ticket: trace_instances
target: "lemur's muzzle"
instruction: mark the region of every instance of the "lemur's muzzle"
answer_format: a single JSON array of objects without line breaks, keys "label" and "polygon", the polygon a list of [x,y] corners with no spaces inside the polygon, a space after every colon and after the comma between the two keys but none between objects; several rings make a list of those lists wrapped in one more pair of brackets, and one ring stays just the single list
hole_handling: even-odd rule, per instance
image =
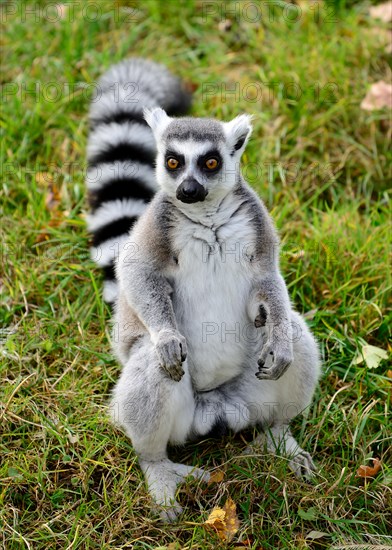
[{"label": "lemur's muzzle", "polygon": [[196,179],[192,178],[187,178],[181,183],[177,189],[176,193],[176,197],[181,201],[185,203],[192,203],[204,201],[208,193],[208,192],[202,185],[198,183]]}]

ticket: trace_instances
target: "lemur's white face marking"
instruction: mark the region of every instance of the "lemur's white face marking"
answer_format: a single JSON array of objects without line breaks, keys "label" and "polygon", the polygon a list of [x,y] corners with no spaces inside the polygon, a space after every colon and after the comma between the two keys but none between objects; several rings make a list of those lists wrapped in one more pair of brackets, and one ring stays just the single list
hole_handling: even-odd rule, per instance
[{"label": "lemur's white face marking", "polygon": [[163,109],[157,108],[152,110],[145,110],[145,118],[154,133],[158,149],[156,173],[158,182],[162,188],[170,197],[185,203],[192,203],[215,200],[219,200],[235,187],[240,169],[240,160],[251,132],[250,115],[241,115],[229,122],[225,123],[210,119],[192,118],[184,118],[174,119],[169,117]]}]

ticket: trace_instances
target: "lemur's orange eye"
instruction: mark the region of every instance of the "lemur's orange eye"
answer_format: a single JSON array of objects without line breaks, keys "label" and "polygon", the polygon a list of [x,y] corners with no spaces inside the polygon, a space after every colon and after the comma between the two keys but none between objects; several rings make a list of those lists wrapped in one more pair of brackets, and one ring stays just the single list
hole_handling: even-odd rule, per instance
[{"label": "lemur's orange eye", "polygon": [[205,165],[207,169],[212,170],[216,169],[218,165],[218,160],[214,158],[209,158],[211,159],[206,160]]},{"label": "lemur's orange eye", "polygon": [[167,161],[167,165],[169,169],[173,170],[177,168],[179,164],[179,161],[174,158],[169,158]]}]

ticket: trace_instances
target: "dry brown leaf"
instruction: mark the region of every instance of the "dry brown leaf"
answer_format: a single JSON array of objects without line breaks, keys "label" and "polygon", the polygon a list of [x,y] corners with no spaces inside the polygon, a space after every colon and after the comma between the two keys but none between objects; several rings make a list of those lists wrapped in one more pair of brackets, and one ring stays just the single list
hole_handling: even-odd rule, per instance
[{"label": "dry brown leaf", "polygon": [[369,12],[371,17],[374,18],[379,19],[387,23],[392,21],[392,0],[388,0],[388,1],[378,5],[370,7]]},{"label": "dry brown leaf", "polygon": [[361,104],[362,109],[371,111],[384,108],[385,107],[392,108],[392,85],[382,81],[372,84],[366,96],[363,100]]},{"label": "dry brown leaf", "polygon": [[224,472],[220,470],[217,470],[212,473],[211,472],[210,478],[208,482],[208,485],[221,482],[224,478]]},{"label": "dry brown leaf", "polygon": [[184,81],[184,86],[185,90],[191,94],[192,94],[197,90],[199,86],[196,82],[188,80],[186,81]]},{"label": "dry brown leaf", "polygon": [[357,477],[365,478],[370,477],[374,477],[381,469],[381,462],[378,458],[374,458],[373,461],[373,467],[371,466],[365,465],[361,465],[357,471]]},{"label": "dry brown leaf", "polygon": [[54,217],[50,220],[48,222],[45,226],[42,227],[40,233],[37,235],[35,243],[41,243],[49,239],[49,234],[48,229],[50,228],[54,228],[59,227],[63,220],[61,213],[57,212],[56,213],[56,217]]},{"label": "dry brown leaf", "polygon": [[230,542],[233,538],[239,528],[239,521],[236,514],[236,504],[229,496],[223,508],[214,508],[213,510],[204,524],[206,527],[214,530],[222,541]]}]

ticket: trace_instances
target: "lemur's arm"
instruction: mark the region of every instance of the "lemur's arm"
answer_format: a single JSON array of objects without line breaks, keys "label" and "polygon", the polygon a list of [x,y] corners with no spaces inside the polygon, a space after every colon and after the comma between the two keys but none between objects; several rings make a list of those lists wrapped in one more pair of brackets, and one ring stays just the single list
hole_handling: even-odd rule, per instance
[{"label": "lemur's arm", "polygon": [[[256,375],[259,379],[269,379],[276,380],[281,377],[290,365],[293,359],[291,315],[291,308],[285,284],[279,273],[271,273],[259,279],[251,294],[248,311],[256,327],[265,327],[267,339],[258,361],[259,371]],[[271,360],[266,364],[269,355]]]},{"label": "lemur's arm", "polygon": [[264,326],[267,339],[258,361],[260,371],[255,375],[260,379],[276,380],[282,376],[293,360],[291,313],[291,304],[285,283],[279,271],[279,240],[272,221],[265,207],[253,194],[249,197],[256,231],[255,262],[256,277],[248,304],[248,313],[257,328]]},{"label": "lemur's arm", "polygon": [[170,296],[172,289],[165,275],[172,257],[164,209],[161,198],[158,194],[138,221],[130,235],[129,239],[119,257],[117,265],[117,275],[120,285],[120,289],[129,305],[146,328],[156,349],[161,367],[175,380],[180,380],[183,374],[182,363],[186,357],[186,342],[184,337],[178,332],[176,320]]}]

